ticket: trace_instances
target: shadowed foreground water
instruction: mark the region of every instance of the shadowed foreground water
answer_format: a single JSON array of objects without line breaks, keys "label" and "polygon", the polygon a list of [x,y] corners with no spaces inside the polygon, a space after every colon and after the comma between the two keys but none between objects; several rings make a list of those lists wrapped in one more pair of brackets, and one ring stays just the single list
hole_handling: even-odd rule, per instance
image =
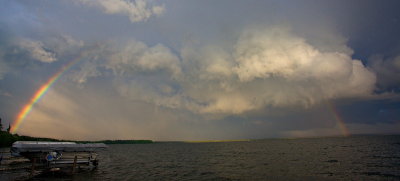
[{"label": "shadowed foreground water", "polygon": [[[72,176],[61,176],[62,180],[400,180],[400,136],[354,136],[350,137],[295,139],[271,139],[242,142],[196,143],[163,143],[128,145],[110,145],[106,151],[101,152],[100,166],[92,171],[82,171]],[[30,180],[53,180],[60,179],[60,175],[40,175]],[[22,174],[16,179],[24,179],[23,173],[18,173],[14,170],[14,173],[2,173],[1,177],[11,179],[10,175]]]}]

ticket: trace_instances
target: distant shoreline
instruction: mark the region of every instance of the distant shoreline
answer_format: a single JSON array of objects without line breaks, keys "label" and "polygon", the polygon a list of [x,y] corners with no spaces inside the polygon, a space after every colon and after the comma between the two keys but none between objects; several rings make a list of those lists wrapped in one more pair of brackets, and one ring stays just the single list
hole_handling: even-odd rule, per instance
[{"label": "distant shoreline", "polygon": [[9,147],[16,141],[41,141],[64,142],[88,143],[120,144],[140,144],[163,143],[210,143],[233,142],[247,142],[268,139],[285,139],[289,140],[302,139],[309,139],[332,138],[352,137],[363,136],[400,136],[400,134],[355,134],[348,136],[343,136],[337,135],[337,136],[303,137],[295,137],[297,138],[291,137],[274,138],[254,139],[248,139],[226,140],[197,140],[175,141],[164,141],[142,140],[111,140],[89,141],[66,140],[62,140],[51,138],[47,138],[18,135],[19,134],[12,134],[5,131],[0,131],[0,147]]}]

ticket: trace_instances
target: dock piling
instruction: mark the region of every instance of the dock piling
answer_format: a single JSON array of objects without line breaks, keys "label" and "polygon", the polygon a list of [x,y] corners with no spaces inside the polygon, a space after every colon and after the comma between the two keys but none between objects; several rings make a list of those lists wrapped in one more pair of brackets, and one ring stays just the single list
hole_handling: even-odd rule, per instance
[{"label": "dock piling", "polygon": [[75,169],[77,162],[77,156],[75,155],[73,164],[71,172],[72,175],[75,171]]}]

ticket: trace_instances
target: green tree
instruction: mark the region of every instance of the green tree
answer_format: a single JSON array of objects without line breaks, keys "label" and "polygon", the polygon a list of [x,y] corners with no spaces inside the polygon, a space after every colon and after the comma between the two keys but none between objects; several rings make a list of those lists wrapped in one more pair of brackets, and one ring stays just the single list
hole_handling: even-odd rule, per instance
[{"label": "green tree", "polygon": [[11,126],[10,123],[8,129],[7,127],[7,132],[10,133]]}]

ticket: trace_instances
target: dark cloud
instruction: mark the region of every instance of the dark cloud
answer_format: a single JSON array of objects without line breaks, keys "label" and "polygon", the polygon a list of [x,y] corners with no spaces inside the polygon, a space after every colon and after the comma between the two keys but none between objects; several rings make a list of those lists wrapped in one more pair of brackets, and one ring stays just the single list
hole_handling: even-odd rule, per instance
[{"label": "dark cloud", "polygon": [[400,91],[400,56],[392,57],[385,57],[382,55],[374,55],[369,59],[368,66],[375,72],[376,72],[378,80],[377,85],[377,91],[378,93],[387,92],[392,92],[399,93]]}]

